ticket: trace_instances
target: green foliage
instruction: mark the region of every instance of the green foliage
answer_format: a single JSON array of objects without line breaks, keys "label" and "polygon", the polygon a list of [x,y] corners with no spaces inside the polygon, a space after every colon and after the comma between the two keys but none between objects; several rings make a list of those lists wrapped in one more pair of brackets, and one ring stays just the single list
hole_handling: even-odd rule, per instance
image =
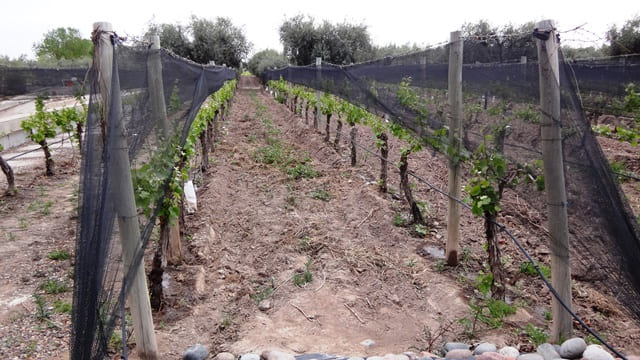
[{"label": "green foliage", "polygon": [[323,114],[327,115],[336,113],[339,109],[339,103],[335,98],[334,96],[328,93],[323,93],[323,94],[320,101],[320,110]]},{"label": "green foliage", "polygon": [[636,85],[630,82],[625,89],[624,106],[624,110],[632,113],[636,113],[640,116],[640,94],[636,90]]},{"label": "green foliage", "polygon": [[262,301],[269,298],[273,292],[275,288],[275,283],[274,285],[273,279],[271,279],[271,283],[268,285],[263,286],[259,286],[255,289],[254,293],[250,295],[251,299],[255,301],[257,305],[258,304]]},{"label": "green foliage", "polygon": [[535,111],[531,105],[529,105],[529,106],[515,110],[514,113],[515,117],[516,117],[526,122],[538,124],[540,123],[540,115],[538,111]]},{"label": "green foliage", "polygon": [[54,303],[54,311],[57,313],[62,313],[71,314],[72,309],[72,305],[69,303],[65,302],[61,300],[55,300]]},{"label": "green foliage", "polygon": [[[584,339],[587,344],[591,344],[602,345],[602,342],[596,338],[596,337],[591,334],[587,334],[584,338]],[[606,338],[601,334],[598,335],[606,341]]]},{"label": "green foliage", "polygon": [[[527,275],[536,277],[540,275],[539,274],[535,267],[531,262],[527,261],[526,261],[522,263],[521,264],[519,268],[520,272]],[[547,279],[551,279],[551,271],[549,267],[542,264],[540,264],[536,262],[536,264],[542,273]]]},{"label": "green foliage", "polygon": [[44,97],[38,96],[35,101],[35,106],[36,112],[20,123],[21,127],[30,139],[36,143],[43,141],[48,138],[52,138],[56,136],[56,125],[52,118],[51,114],[45,111]]},{"label": "green foliage", "polygon": [[404,227],[408,225],[408,221],[402,214],[398,213],[394,213],[393,217],[392,224],[397,227]]},{"label": "green foliage", "polygon": [[53,279],[50,279],[40,284],[39,289],[44,291],[45,293],[50,294],[56,294],[63,293],[69,291],[69,286],[64,282]]},{"label": "green foliage", "polygon": [[93,45],[90,40],[82,38],[78,29],[68,27],[68,28],[59,27],[45,33],[41,42],[34,44],[34,49],[39,59],[50,57],[57,60],[64,59],[76,59],[86,57],[91,57],[93,52]]},{"label": "green foliage", "polygon": [[428,227],[424,226],[426,225],[419,224],[415,224],[415,226],[414,228],[416,233],[424,237],[428,235],[429,231]]},{"label": "green foliage", "polygon": [[36,318],[41,321],[50,318],[50,314],[48,309],[47,308],[46,302],[44,298],[40,295],[38,294],[33,294],[34,301],[36,305]]},{"label": "green foliage", "polygon": [[53,206],[53,202],[52,200],[48,200],[44,202],[40,199],[37,199],[27,207],[28,212],[29,211],[36,212],[36,211],[45,216],[50,215],[51,211],[51,207]]},{"label": "green foliage", "polygon": [[527,324],[525,331],[527,334],[530,342],[537,346],[544,343],[548,342],[549,336],[544,330],[538,328],[532,324]]},{"label": "green foliage", "polygon": [[607,32],[607,39],[609,43],[608,55],[613,56],[628,54],[633,54],[640,53],[640,16],[636,15],[636,16],[626,21],[624,25],[618,30],[617,25],[612,25]]},{"label": "green foliage", "polygon": [[288,65],[288,61],[284,55],[275,50],[270,49],[266,49],[258,52],[251,57],[248,62],[247,65],[248,70],[253,74],[257,76],[261,76],[265,70],[284,67]]},{"label": "green foliage", "polygon": [[626,175],[633,175],[633,173],[628,170],[625,163],[621,161],[611,161],[609,164],[612,171],[616,176],[617,180],[622,183],[628,181],[629,179],[630,178]]},{"label": "green foliage", "polygon": [[54,250],[48,254],[48,258],[52,260],[66,260],[70,258],[71,256],[69,252],[65,250]]},{"label": "green foliage", "polygon": [[328,201],[330,200],[330,195],[326,190],[322,189],[318,189],[313,191],[312,191],[310,195],[311,197],[312,198],[317,200]]},{"label": "green foliage", "polygon": [[310,164],[305,164],[301,163],[296,165],[292,168],[288,168],[286,172],[289,177],[296,180],[303,178],[313,178],[321,176],[321,173],[313,169]]},{"label": "green foliage", "polygon": [[300,273],[298,272],[294,274],[294,284],[299,287],[302,287],[309,283],[313,282],[313,275],[310,268],[313,262],[312,258],[309,261],[305,263],[305,269],[304,271]]},{"label": "green foliage", "polygon": [[480,272],[476,277],[476,283],[475,285],[479,292],[486,297],[487,297],[489,292],[491,289],[491,285],[493,281],[493,275],[490,273],[486,273]]},{"label": "green foliage", "polygon": [[170,115],[178,112],[182,106],[182,102],[180,96],[179,88],[178,84],[178,80],[176,79],[172,88],[172,90],[169,101],[168,110],[168,114]]}]

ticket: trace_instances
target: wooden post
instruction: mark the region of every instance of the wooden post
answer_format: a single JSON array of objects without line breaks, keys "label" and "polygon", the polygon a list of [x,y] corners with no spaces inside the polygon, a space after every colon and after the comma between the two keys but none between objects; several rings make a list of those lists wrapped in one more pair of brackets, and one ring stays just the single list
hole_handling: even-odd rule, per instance
[{"label": "wooden post", "polygon": [[[559,75],[558,44],[553,20],[544,20],[537,23],[534,32],[536,39],[538,51],[540,87],[541,121],[541,135],[543,150],[544,173],[549,223],[551,258],[552,284],[562,301],[571,309],[571,279],[568,234],[568,224],[566,206],[566,196],[562,146],[560,90]],[[557,341],[561,338],[570,338],[572,331],[572,322],[570,314],[564,309],[555,296],[552,300],[552,311],[553,321],[551,337],[553,341]]]},{"label": "wooden post", "polygon": [[356,166],[357,162],[356,142],[357,134],[357,129],[355,125],[353,125],[350,132],[351,155],[351,166],[354,167]]},{"label": "wooden post", "polygon": [[[448,97],[450,109],[449,134],[449,144],[454,155],[457,156],[461,149],[461,134],[463,110],[462,106],[462,72],[463,50],[463,42],[460,31],[455,31],[450,33],[450,50],[448,80]],[[461,179],[459,161],[456,157],[449,159],[448,180],[448,192],[451,197],[449,200],[446,251],[446,260],[448,265],[453,266],[458,264],[459,241],[460,231],[460,204],[455,200],[460,198],[461,189],[460,178]]]},{"label": "wooden post", "polygon": [[[95,63],[98,68],[100,82],[99,86],[104,106],[104,121],[119,121],[115,126],[117,130],[111,161],[113,165],[113,187],[114,203],[118,218],[118,223],[123,255],[124,266],[127,270],[135,259],[136,254],[141,250],[139,226],[131,176],[126,133],[120,114],[109,114],[110,109],[120,112],[122,107],[119,89],[111,89],[112,76],[119,76],[112,73],[113,57],[113,47],[111,39],[113,29],[111,23],[101,23],[93,24],[95,32],[100,36],[95,48],[94,58],[98,59]],[[131,280],[131,288],[128,299],[137,343],[139,356],[143,359],[157,359],[158,355],[144,266],[142,262],[137,267]]]},{"label": "wooden post", "polygon": [[151,50],[147,61],[148,73],[148,89],[150,98],[152,115],[156,120],[161,131],[162,139],[167,140],[169,135],[169,126],[167,116],[164,94],[162,64],[160,54],[160,39],[158,35],[152,35],[152,41]]},{"label": "wooden post", "polygon": [[[314,122],[314,129],[318,129],[319,124],[321,115],[320,109],[321,99],[321,91],[317,89],[316,94],[316,108]],[[321,83],[321,78],[322,78],[321,74],[322,58],[320,57],[316,57],[316,67],[317,71],[316,76],[317,86],[320,87]]]}]

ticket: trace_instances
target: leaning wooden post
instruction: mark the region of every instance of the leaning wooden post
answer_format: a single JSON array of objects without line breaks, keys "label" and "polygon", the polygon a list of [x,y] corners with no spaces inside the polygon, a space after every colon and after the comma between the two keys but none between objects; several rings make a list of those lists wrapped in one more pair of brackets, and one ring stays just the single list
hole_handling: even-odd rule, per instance
[{"label": "leaning wooden post", "polygon": [[560,89],[559,76],[558,43],[553,20],[544,20],[537,23],[534,32],[538,50],[541,112],[541,135],[543,150],[544,173],[551,244],[551,260],[552,284],[559,295],[559,299],[552,298],[552,314],[553,318],[552,333],[552,340],[557,341],[561,338],[570,338],[572,331],[572,320],[570,315],[560,303],[560,299],[570,309],[572,305],[571,288],[571,278],[568,233],[568,223],[566,205],[566,196],[562,146]]},{"label": "leaning wooden post", "polygon": [[[115,139],[112,150],[113,178],[113,199],[117,215],[125,269],[129,269],[137,254],[141,250],[140,233],[130,168],[126,133],[120,112],[122,107],[119,88],[111,89],[112,77],[119,86],[118,73],[113,74],[113,46],[112,42],[113,30],[111,23],[94,23],[94,31],[99,37],[94,49],[100,82],[100,91],[104,106],[104,122],[113,121],[119,122],[110,128],[116,128]],[[130,284],[129,303],[139,355],[142,359],[157,359],[158,355],[144,266],[142,261],[134,271]],[[113,109],[117,113],[110,114],[109,109]]]},{"label": "leaning wooden post", "polygon": [[448,217],[446,251],[446,260],[448,265],[453,266],[458,265],[458,259],[460,228],[460,206],[457,200],[461,193],[459,157],[458,156],[461,150],[461,125],[463,113],[462,102],[462,75],[463,43],[460,30],[450,33],[450,50],[448,80],[448,97],[450,109],[449,134],[449,145],[451,148],[451,155],[449,160],[448,179],[448,190],[449,196]]}]

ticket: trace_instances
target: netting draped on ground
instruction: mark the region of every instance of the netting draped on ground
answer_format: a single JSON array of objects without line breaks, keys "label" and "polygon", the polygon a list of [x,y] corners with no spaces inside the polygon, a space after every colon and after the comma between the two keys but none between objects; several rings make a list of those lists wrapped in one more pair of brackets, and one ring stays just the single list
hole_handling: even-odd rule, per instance
[{"label": "netting draped on ground", "polygon": [[[133,281],[144,250],[152,235],[160,204],[177,165],[191,124],[204,100],[227,81],[236,78],[235,70],[217,66],[203,66],[175,56],[163,50],[115,45],[114,50],[110,93],[102,89],[105,70],[100,71],[94,66],[90,72],[90,103],[80,181],[78,226],[74,278],[73,320],[71,345],[72,359],[101,359],[106,353],[113,329],[120,320],[123,301]],[[134,221],[140,232],[141,244],[130,259],[123,263],[123,251],[119,236],[123,231],[123,223]],[[127,215],[120,202],[127,191],[123,188],[122,171],[132,173],[134,191],[129,194],[150,204]],[[122,160],[128,158],[129,162],[123,165]]]},{"label": "netting draped on ground", "polygon": [[[614,296],[634,314],[640,317],[640,268],[634,265],[640,257],[638,224],[592,131],[583,109],[581,95],[604,94],[609,97],[620,97],[629,82],[640,82],[640,59],[631,57],[588,61],[565,61],[561,56],[560,71],[561,117],[573,276],[591,283],[599,289]],[[323,63],[319,66],[293,66],[265,72],[262,80],[284,80],[335,95],[413,130],[419,135],[427,136],[447,124],[448,103],[447,96],[448,66],[443,47],[401,56],[346,66]],[[504,155],[513,162],[542,170],[542,142],[540,134],[539,75],[534,43],[530,34],[517,40],[523,47],[522,51],[491,50],[486,41],[471,39],[464,41],[465,61],[462,73],[464,103],[463,134],[464,147],[472,151],[500,126],[504,129]],[[544,213],[546,208],[544,193],[527,183],[516,186],[517,195]],[[399,91],[401,82],[410,84],[429,114],[425,120],[415,109],[406,106]]]}]

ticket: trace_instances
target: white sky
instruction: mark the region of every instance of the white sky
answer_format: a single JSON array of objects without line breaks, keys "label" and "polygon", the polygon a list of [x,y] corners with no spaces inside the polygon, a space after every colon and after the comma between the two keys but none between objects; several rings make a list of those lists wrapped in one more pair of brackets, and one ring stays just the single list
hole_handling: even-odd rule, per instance
[{"label": "white sky", "polygon": [[[560,31],[567,31],[584,24],[585,31],[576,31],[562,34],[560,38],[593,41],[604,34],[611,24],[621,25],[627,20],[640,13],[640,2],[631,0],[610,0],[593,5],[595,1],[571,1],[557,0],[552,2],[507,0],[409,1],[290,0],[257,1],[219,0],[152,1],[142,0],[92,2],[73,0],[3,0],[0,10],[0,54],[15,57],[25,54],[31,58],[35,57],[31,45],[41,39],[46,31],[59,27],[73,27],[79,29],[84,37],[89,37],[94,21],[107,21],[112,23],[117,33],[121,36],[142,34],[150,20],[160,23],[176,23],[187,24],[191,15],[212,19],[218,16],[230,17],[235,25],[244,27],[247,38],[254,44],[254,52],[268,47],[281,50],[277,29],[284,19],[301,13],[311,15],[317,20],[344,21],[367,24],[373,41],[377,45],[413,43],[424,46],[448,40],[450,31],[459,30],[463,23],[485,19],[494,25],[519,24],[532,20],[553,19]],[[581,43],[586,47],[592,43]]]}]

